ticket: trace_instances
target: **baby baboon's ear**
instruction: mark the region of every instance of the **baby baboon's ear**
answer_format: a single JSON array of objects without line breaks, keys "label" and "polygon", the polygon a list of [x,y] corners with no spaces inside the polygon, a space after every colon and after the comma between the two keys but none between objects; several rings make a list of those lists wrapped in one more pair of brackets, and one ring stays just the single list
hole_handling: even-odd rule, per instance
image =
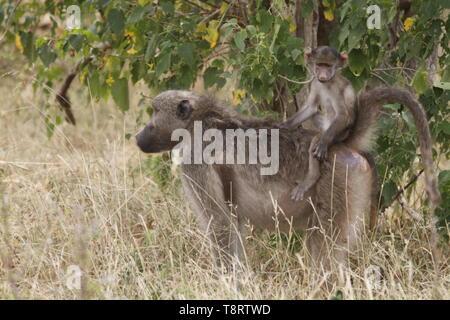
[{"label": "baby baboon's ear", "polygon": [[192,110],[192,107],[189,101],[187,100],[182,100],[178,105],[177,107],[176,114],[177,117],[182,120],[186,120],[190,115]]},{"label": "baby baboon's ear", "polygon": [[305,49],[304,54],[304,59],[305,63],[310,64],[313,62],[314,55],[313,54],[313,50],[309,47]]},{"label": "baby baboon's ear", "polygon": [[344,51],[340,53],[340,66],[342,67],[346,67],[348,64],[348,53],[345,51]]}]

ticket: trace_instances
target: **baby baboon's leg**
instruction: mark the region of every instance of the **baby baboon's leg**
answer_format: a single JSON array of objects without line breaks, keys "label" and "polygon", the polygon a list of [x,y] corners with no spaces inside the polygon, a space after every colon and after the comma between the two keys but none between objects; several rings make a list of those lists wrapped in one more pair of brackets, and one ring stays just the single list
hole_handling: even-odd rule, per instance
[{"label": "baby baboon's leg", "polygon": [[310,144],[309,152],[308,169],[306,176],[303,180],[299,180],[296,182],[297,184],[292,191],[291,196],[292,200],[303,200],[305,193],[316,183],[320,176],[320,165],[319,160],[316,159],[313,154],[313,149],[320,137],[321,136],[315,136],[312,140]]}]

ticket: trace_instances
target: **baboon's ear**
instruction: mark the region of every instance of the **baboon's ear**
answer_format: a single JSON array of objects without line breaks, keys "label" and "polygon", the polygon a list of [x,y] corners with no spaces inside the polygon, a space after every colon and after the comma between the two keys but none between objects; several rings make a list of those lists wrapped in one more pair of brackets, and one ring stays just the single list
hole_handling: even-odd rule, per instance
[{"label": "baboon's ear", "polygon": [[345,51],[344,51],[340,53],[340,66],[342,67],[346,67],[348,64],[348,53]]},{"label": "baboon's ear", "polygon": [[176,114],[177,117],[182,120],[186,120],[190,115],[192,110],[192,107],[189,101],[187,100],[182,100],[178,105],[177,107]]},{"label": "baboon's ear", "polygon": [[305,49],[304,53],[304,57],[306,62],[310,62],[310,61],[312,57],[312,49],[308,47],[308,48]]}]

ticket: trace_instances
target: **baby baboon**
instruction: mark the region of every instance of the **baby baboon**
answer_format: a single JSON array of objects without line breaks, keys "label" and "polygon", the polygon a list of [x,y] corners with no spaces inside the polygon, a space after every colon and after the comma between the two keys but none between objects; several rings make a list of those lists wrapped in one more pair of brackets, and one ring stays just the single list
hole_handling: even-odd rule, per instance
[{"label": "baby baboon", "polygon": [[[396,102],[403,104],[412,112],[418,130],[421,151],[426,173],[426,186],[433,209],[439,200],[431,153],[431,139],[424,111],[415,98],[405,90],[388,88],[374,90],[361,97],[355,123],[344,141],[331,145],[329,159],[321,162],[321,172],[317,185],[306,192],[312,201],[295,201],[291,199],[291,185],[297,180],[301,181],[306,178],[310,144],[315,134],[301,128],[294,130],[279,130],[279,172],[273,175],[260,175],[261,164],[249,165],[209,164],[182,164],[182,182],[186,199],[191,205],[202,230],[212,241],[217,263],[224,262],[227,267],[231,261],[243,262],[244,248],[241,233],[245,220],[249,220],[255,227],[288,231],[291,227],[295,230],[306,230],[307,245],[313,261],[322,267],[329,268],[331,262],[335,260],[345,264],[347,253],[353,250],[367,218],[370,205],[373,174],[368,162],[362,153],[368,150],[372,141],[373,127],[383,103]],[[203,132],[213,127],[223,132],[227,129],[278,128],[272,119],[259,119],[242,115],[233,109],[217,102],[213,98],[188,91],[171,90],[160,93],[153,101],[154,113],[148,125],[136,135],[137,143],[142,151],[154,153],[171,150],[177,143],[170,138],[175,129],[184,128],[192,134],[194,129],[194,121],[202,121]]]},{"label": "baby baboon", "polygon": [[319,160],[322,161],[327,158],[328,149],[331,144],[344,140],[348,133],[349,127],[353,124],[355,117],[355,108],[356,94],[351,84],[347,79],[340,75],[339,69],[346,66],[348,62],[348,56],[346,52],[339,52],[328,46],[321,46],[311,50],[310,48],[305,50],[305,59],[314,72],[314,79],[310,87],[310,92],[305,104],[302,108],[285,122],[280,125],[281,128],[286,128],[291,129],[295,128],[305,121],[311,119],[315,128],[321,132],[316,136],[311,144],[309,155],[308,171],[306,177],[303,181],[297,181],[297,185],[292,192],[292,198],[295,200],[303,199],[304,193],[310,189],[317,181],[320,175],[319,168]]}]

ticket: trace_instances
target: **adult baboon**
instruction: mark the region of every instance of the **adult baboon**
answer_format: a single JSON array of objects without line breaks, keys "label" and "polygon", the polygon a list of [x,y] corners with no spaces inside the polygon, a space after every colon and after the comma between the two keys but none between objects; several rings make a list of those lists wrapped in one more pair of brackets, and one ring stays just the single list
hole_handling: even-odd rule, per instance
[{"label": "adult baboon", "polygon": [[[427,191],[433,208],[439,199],[431,156],[431,140],[424,112],[421,106],[411,94],[403,89],[375,89],[360,98],[356,121],[346,140],[330,147],[328,160],[320,163],[320,179],[305,195],[305,200],[297,201],[292,200],[290,194],[296,182],[305,178],[307,172],[310,142],[317,133],[299,128],[292,131],[281,129],[279,133],[279,170],[276,175],[260,175],[260,165],[198,164],[182,164],[182,182],[186,198],[191,205],[203,230],[217,246],[213,246],[215,255],[227,264],[233,256],[238,262],[243,258],[244,246],[240,235],[245,219],[249,220],[256,227],[286,231],[290,228],[306,230],[306,242],[313,260],[327,269],[333,258],[340,262],[345,262],[345,255],[355,247],[358,236],[363,230],[370,206],[373,174],[368,162],[362,154],[370,148],[373,132],[373,127],[382,104],[388,102],[402,103],[411,110],[418,128],[420,146],[426,172]],[[207,96],[188,91],[171,90],[160,93],[153,101],[154,114],[148,125],[136,135],[137,143],[142,151],[152,153],[170,150],[179,142],[171,140],[171,134],[176,129],[184,128],[193,133],[194,121],[202,121],[203,132],[213,127],[225,133],[225,129],[276,128],[275,121],[267,118],[261,119],[245,116]]]}]

